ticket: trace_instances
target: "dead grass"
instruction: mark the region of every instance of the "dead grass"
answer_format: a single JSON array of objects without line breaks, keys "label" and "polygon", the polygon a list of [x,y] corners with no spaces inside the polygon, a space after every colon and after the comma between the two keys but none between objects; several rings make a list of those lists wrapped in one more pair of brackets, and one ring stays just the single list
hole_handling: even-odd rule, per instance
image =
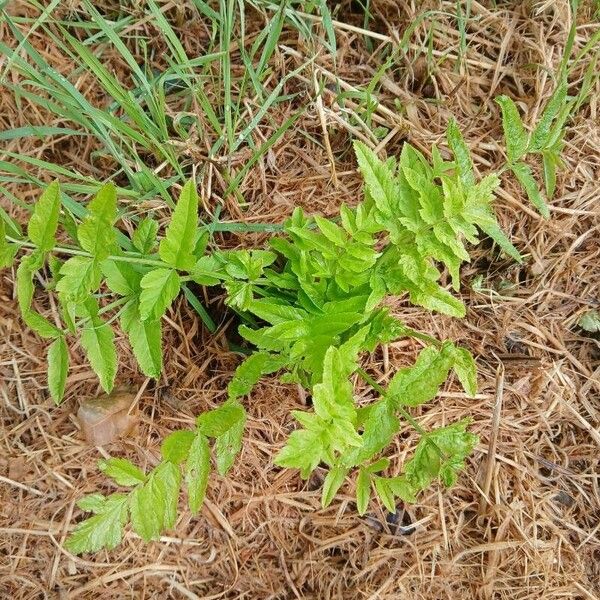
[{"label": "dead grass", "polygon": [[[390,516],[374,503],[367,518],[357,516],[349,484],[327,510],[321,510],[318,478],[303,483],[295,473],[274,467],[271,459],[293,426],[289,412],[304,401],[298,389],[266,380],[246,403],[249,418],[243,451],[227,479],[212,477],[203,514],[194,519],[185,511],[171,534],[148,546],[130,533],[119,551],[77,558],[60,547],[79,512],[73,504],[84,493],[108,488],[95,463],[105,453],[129,457],[142,466],[155,464],[160,438],[223,400],[226,384],[238,360],[222,335],[210,336],[186,303],[177,303],[166,325],[166,370],[160,382],[148,384],[140,401],[142,420],[139,434],[100,450],[81,443],[74,418],[79,399],[97,393],[96,383],[77,346],[72,347],[67,401],[56,409],[45,391],[45,344],[23,326],[19,318],[10,270],[0,273],[1,329],[0,597],[17,599],[64,598],[414,599],[479,598],[483,600],[588,599],[600,597],[600,432],[600,356],[598,338],[587,336],[575,325],[581,312],[599,304],[600,259],[598,84],[571,126],[550,221],[542,221],[529,207],[521,192],[507,177],[499,203],[500,218],[518,248],[532,258],[522,268],[483,246],[476,250],[472,264],[463,270],[463,296],[469,308],[465,321],[430,315],[398,301],[396,314],[433,335],[459,340],[478,356],[481,393],[472,401],[451,384],[421,416],[425,425],[440,425],[470,415],[481,441],[456,487],[449,491],[434,489],[422,495],[417,504]],[[450,114],[457,116],[473,149],[477,169],[483,172],[501,163],[499,114],[493,98],[503,92],[515,98],[531,123],[553,88],[549,74],[557,66],[571,19],[567,1],[492,4],[472,2],[472,19],[467,28],[468,51],[457,68],[458,37],[452,1],[415,3],[373,0],[375,47],[397,39],[421,10],[437,8],[431,78],[427,77],[427,37],[431,20],[416,28],[402,66],[388,72],[373,120],[393,132],[380,145],[393,155],[405,140],[425,149],[440,139]],[[207,209],[223,202],[227,216],[248,221],[280,221],[297,205],[329,215],[361,194],[350,147],[350,134],[370,137],[367,129],[325,95],[246,177],[241,189],[250,206],[242,211],[233,198],[222,198],[223,184],[216,166],[209,168],[200,186]],[[378,65],[359,32],[339,26],[337,66],[322,51],[314,70],[323,77],[337,69],[343,89],[367,84]],[[83,137],[61,140],[8,142],[4,148],[46,158],[100,178],[111,172],[92,160],[93,143]],[[400,342],[373,356],[369,368],[384,380],[416,354],[416,343]],[[2,93],[2,128],[43,123],[45,117]],[[290,29],[276,62],[281,74],[297,67],[307,48]],[[590,4],[582,8],[575,49],[580,49],[598,27]],[[143,384],[122,338],[119,383]],[[389,455],[400,466],[415,440],[401,437]],[[191,161],[200,161],[207,143],[197,138],[186,148]],[[342,2],[339,19],[359,28],[363,21]],[[313,98],[313,72],[292,84]],[[33,40],[54,63],[60,59],[38,34]],[[198,38],[187,38],[185,17],[180,28],[183,44],[198,46]],[[584,69],[583,63],[571,76],[574,93]],[[470,285],[482,274],[485,290],[475,293]],[[229,235],[221,241],[232,246],[250,241]],[[12,191],[29,200],[33,192],[22,185]],[[214,315],[221,314],[218,298],[209,306]],[[40,294],[36,307],[52,311]],[[93,96],[96,92],[82,80],[81,89]],[[273,121],[283,122],[284,110]]]}]

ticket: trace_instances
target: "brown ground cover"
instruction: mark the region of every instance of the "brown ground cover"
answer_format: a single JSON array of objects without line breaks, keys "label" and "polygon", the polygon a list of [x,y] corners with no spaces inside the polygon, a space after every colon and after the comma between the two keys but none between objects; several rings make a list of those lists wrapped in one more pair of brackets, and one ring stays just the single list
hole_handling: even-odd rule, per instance
[{"label": "brown ground cover", "polygon": [[[0,272],[0,598],[51,598],[446,599],[592,599],[600,596],[600,356],[598,338],[576,326],[581,314],[600,303],[600,160],[599,85],[597,80],[587,103],[571,121],[550,220],[542,220],[507,174],[497,206],[502,224],[528,261],[520,266],[483,243],[462,273],[462,295],[469,309],[464,321],[429,314],[399,299],[392,308],[405,322],[438,337],[458,340],[478,357],[480,393],[470,400],[452,383],[419,416],[428,427],[471,416],[481,440],[457,485],[449,491],[435,487],[392,516],[373,501],[365,518],[356,514],[352,485],[346,484],[328,509],[320,508],[320,481],[272,466],[272,459],[294,425],[289,412],[305,402],[298,388],[266,379],[245,402],[249,417],[242,452],[227,478],[211,477],[206,505],[197,518],[184,511],[174,531],[148,545],[130,533],[117,551],[74,557],[60,547],[81,512],[74,505],[83,493],[111,489],[95,464],[102,455],[126,456],[144,467],[157,463],[159,442],[168,432],[192,422],[195,415],[224,401],[226,385],[240,357],[227,348],[236,324],[218,296],[206,296],[208,308],[220,327],[217,336],[208,333],[191,307],[180,298],[165,321],[165,372],[159,382],[148,382],[138,373],[123,336],[118,382],[138,390],[141,421],[138,433],[101,449],[83,444],[74,417],[80,400],[98,394],[97,384],[77,345],[70,348],[72,364],[65,403],[56,408],[46,392],[45,343],[22,324],[14,294],[14,270]],[[425,150],[442,139],[449,116],[456,116],[472,149],[477,170],[483,174],[503,163],[500,116],[493,97],[505,93],[517,101],[526,122],[532,123],[549,95],[573,16],[566,1],[498,3],[471,1],[465,53],[461,57],[454,2],[371,1],[373,47],[395,42],[425,9],[438,11],[413,31],[408,53],[384,76],[372,120],[391,132],[378,144],[389,156],[398,153],[405,139]],[[355,3],[341,2],[336,30],[339,47],[335,65],[326,51],[319,51],[314,66],[289,81],[287,92],[300,94],[275,112],[257,134],[266,136],[302,101],[310,106],[294,127],[249,171],[240,188],[249,206],[241,208],[233,196],[225,197],[219,162],[206,169],[198,187],[207,210],[223,205],[222,218],[250,222],[281,222],[295,206],[330,216],[362,195],[351,148],[351,137],[369,137],[368,129],[334,102],[333,91],[315,103],[314,79],[335,72],[346,90],[366,85],[379,67],[360,30],[362,19]],[[1,149],[43,158],[103,180],[115,167],[97,162],[91,137],[3,141]],[[63,125],[2,89],[0,130],[34,124]],[[313,51],[293,28],[285,27],[270,86]],[[190,56],[203,53],[205,26],[174,3],[165,5]],[[413,360],[419,345],[404,340],[373,356],[370,366],[383,381],[399,367]],[[599,30],[592,4],[581,7],[574,54]],[[68,74],[73,66],[37,31],[30,38],[47,60]],[[189,164],[202,165],[208,143],[198,131],[180,151]],[[265,235],[224,235],[219,240],[231,247],[261,244]],[[400,463],[414,446],[415,438],[399,437],[390,455]],[[249,11],[248,40],[266,24],[261,13]],[[582,61],[570,75],[572,93],[576,92],[589,61]],[[76,83],[82,92],[101,103],[98,91],[84,77]],[[29,201],[38,191],[24,185],[11,187],[12,192]],[[55,309],[41,292],[35,299],[37,309],[51,315]],[[152,39],[151,22],[133,26]],[[8,28],[0,22],[0,38],[10,40]],[[19,214],[6,198],[0,200],[9,213]],[[77,10],[78,2],[66,2],[62,10]],[[232,165],[248,160],[242,149]],[[244,70],[233,52],[234,69]],[[113,71],[124,71],[115,56]]]}]

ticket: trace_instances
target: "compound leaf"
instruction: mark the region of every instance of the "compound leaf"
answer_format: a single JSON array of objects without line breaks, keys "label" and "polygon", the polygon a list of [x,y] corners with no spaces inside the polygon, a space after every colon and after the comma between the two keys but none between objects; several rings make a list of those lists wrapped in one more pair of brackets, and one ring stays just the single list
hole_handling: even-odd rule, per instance
[{"label": "compound leaf", "polygon": [[162,528],[169,528],[173,527],[176,521],[177,513],[177,507],[181,482],[181,473],[179,467],[172,462],[168,461],[162,463],[155,468],[153,475],[156,488],[164,499],[164,510],[162,522]]},{"label": "compound leaf", "polygon": [[321,432],[313,430],[301,429],[292,432],[288,439],[286,444],[283,449],[279,451],[274,460],[275,464],[282,467],[293,468],[299,469],[302,478],[307,479],[312,471],[318,466],[325,456],[325,450]]},{"label": "compound leaf", "polygon": [[6,226],[4,220],[0,217],[0,269],[8,267],[12,265],[19,247],[15,244],[9,242],[6,238]]},{"label": "compound leaf", "polygon": [[16,280],[17,297],[22,317],[25,323],[34,331],[43,337],[53,339],[61,336],[62,332],[43,316],[31,309],[34,292],[33,276],[41,266],[43,262],[43,256],[38,252],[23,258],[17,269]]},{"label": "compound leaf", "polygon": [[120,261],[109,259],[105,259],[100,264],[100,268],[105,278],[107,285],[111,292],[123,296],[131,296],[139,292],[141,276],[131,265],[124,261]]},{"label": "compound leaf", "polygon": [[374,476],[373,479],[376,492],[387,510],[394,514],[396,510],[396,504],[393,490],[391,489],[388,478],[378,476]]},{"label": "compound leaf", "polygon": [[411,486],[416,490],[420,490],[429,486],[435,479],[440,478],[447,487],[454,484],[457,474],[464,466],[464,461],[478,442],[478,437],[466,430],[470,422],[468,418],[448,426],[434,430],[422,436],[418,444],[412,459],[405,464],[404,473]]},{"label": "compound leaf", "polygon": [[542,158],[544,183],[545,183],[546,196],[550,199],[553,197],[556,187],[556,174],[559,161],[558,152],[553,150],[544,151]]},{"label": "compound leaf", "polygon": [[101,271],[98,263],[94,258],[82,256],[73,256],[66,261],[62,266],[60,270],[60,278],[56,285],[56,290],[66,298],[74,302],[79,303],[84,302],[89,296],[90,292],[94,291],[99,287],[101,278]]},{"label": "compound leaf", "polygon": [[98,514],[102,512],[105,506],[107,499],[104,495],[99,493],[95,493],[84,497],[76,502],[77,506],[82,510],[88,512],[92,512]]},{"label": "compound leaf", "polygon": [[245,411],[240,404],[241,412],[241,416],[221,435],[217,437],[215,444],[215,453],[217,472],[221,475],[225,475],[231,467],[235,459],[241,448],[246,416]]},{"label": "compound leaf", "polygon": [[180,488],[180,471],[176,465],[169,461],[161,463],[149,474],[145,483],[136,487],[130,496],[130,509],[131,521],[134,531],[146,541],[158,539],[164,529],[172,527],[176,519],[176,512],[178,496]]},{"label": "compound leaf", "polygon": [[400,423],[394,412],[394,407],[392,402],[385,400],[380,400],[360,410],[359,420],[362,425],[361,446],[352,450],[341,459],[346,466],[354,466],[369,460],[391,443],[393,436],[399,431]]},{"label": "compound leaf", "polygon": [[201,433],[206,436],[216,438],[223,435],[239,421],[244,419],[245,415],[243,407],[239,402],[233,401],[228,401],[216,409],[203,413],[197,417],[196,422]]},{"label": "compound leaf", "polygon": [[547,104],[536,127],[532,133],[530,146],[532,151],[539,151],[546,148],[552,137],[552,123],[563,107],[566,101],[567,91],[567,82],[563,80],[554,91]]},{"label": "compound leaf", "polygon": [[472,354],[464,348],[457,347],[454,349],[453,364],[453,368],[463,388],[468,395],[472,397],[476,395],[477,391],[477,368]]}]

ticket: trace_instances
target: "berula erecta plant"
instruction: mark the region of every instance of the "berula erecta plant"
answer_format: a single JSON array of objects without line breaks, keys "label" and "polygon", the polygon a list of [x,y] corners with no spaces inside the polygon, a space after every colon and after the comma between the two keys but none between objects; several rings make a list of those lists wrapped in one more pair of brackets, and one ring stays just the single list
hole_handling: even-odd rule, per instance
[{"label": "berula erecta plant", "polygon": [[[364,200],[354,207],[341,206],[338,220],[306,215],[298,207],[268,249],[224,250],[209,248],[209,228],[198,224],[198,199],[194,181],[185,183],[163,236],[159,236],[159,224],[149,216],[140,222],[130,239],[115,226],[119,218],[116,188],[110,183],[103,186],[87,207],[87,215],[79,224],[63,209],[58,181],[51,184],[37,201],[24,236],[14,222],[0,220],[0,266],[9,267],[20,250],[27,250],[16,270],[17,296],[24,322],[41,336],[53,340],[48,351],[48,389],[56,403],[63,397],[68,371],[68,339],[76,335],[104,389],[110,393],[118,370],[113,328],[116,321],[127,336],[142,373],[156,379],[162,371],[161,319],[187,282],[225,288],[227,304],[245,319],[238,332],[255,350],[240,364],[228,386],[228,400],[218,408],[199,415],[193,429],[172,432],[161,445],[161,462],[147,473],[121,457],[99,461],[100,469],[126,492],[87,495],[78,506],[94,514],[78,524],[65,544],[73,554],[115,548],[122,539],[127,522],[145,540],[155,539],[175,524],[180,490],[184,482],[191,512],[197,512],[203,503],[212,462],[219,475],[226,475],[242,445],[246,413],[242,402],[263,375],[277,373],[282,382],[295,382],[310,390],[312,409],[292,412],[298,425],[274,460],[277,465],[298,470],[305,480],[316,468],[327,468],[321,499],[326,507],[349,476],[355,476],[357,512],[366,512],[373,490],[387,509],[394,512],[397,501],[414,502],[419,492],[438,479],[450,487],[479,438],[468,430],[468,418],[428,432],[411,416],[410,409],[432,400],[452,370],[469,396],[476,393],[476,365],[469,351],[450,341],[441,341],[407,327],[384,306],[387,297],[407,294],[412,304],[460,318],[466,313],[462,301],[440,285],[443,266],[458,291],[460,265],[470,258],[464,243],[477,244],[480,231],[492,238],[503,251],[519,262],[522,258],[498,225],[491,205],[500,177],[494,172],[477,181],[469,150],[454,120],[447,128],[447,141],[454,159],[448,162],[434,145],[430,160],[406,142],[399,157],[382,161],[361,142],[354,145],[364,183]],[[553,98],[531,136],[526,133],[513,102],[500,98],[509,164],[543,214],[548,212],[523,156],[530,151],[555,153],[549,163],[557,165],[564,119]],[[413,365],[398,370],[384,388],[360,365],[378,346],[403,337],[417,338],[424,346]],[[398,475],[383,452],[406,424],[421,435],[415,450]],[[47,267],[47,291],[57,298],[61,324],[51,322],[33,309],[34,275]],[[353,382],[359,379],[372,388],[376,399],[364,404],[355,402]],[[59,223],[73,242],[62,246],[55,238]],[[555,93],[564,104],[564,86]]]}]

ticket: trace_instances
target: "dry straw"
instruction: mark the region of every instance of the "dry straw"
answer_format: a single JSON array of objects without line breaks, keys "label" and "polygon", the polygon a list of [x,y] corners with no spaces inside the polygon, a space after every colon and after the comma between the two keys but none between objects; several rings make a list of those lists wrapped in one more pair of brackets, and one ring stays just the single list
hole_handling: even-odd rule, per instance
[{"label": "dry straw", "polygon": [[[4,598],[109,598],[412,599],[479,598],[483,600],[592,599],[600,595],[600,492],[599,488],[600,358],[598,339],[585,334],[575,325],[582,312],[599,301],[600,227],[598,204],[600,170],[599,85],[596,79],[589,102],[571,122],[550,221],[543,221],[528,207],[519,188],[507,183],[499,203],[502,225],[530,261],[522,267],[481,247],[462,274],[468,311],[465,321],[428,315],[399,301],[393,308],[403,320],[432,335],[459,340],[479,357],[481,392],[473,401],[452,387],[420,415],[427,426],[438,426],[471,415],[481,441],[458,485],[449,492],[430,491],[405,512],[390,516],[375,506],[367,518],[359,518],[352,504],[353,490],[345,488],[329,508],[321,510],[319,483],[273,467],[271,460],[293,426],[289,413],[306,401],[296,388],[266,380],[247,402],[249,418],[243,451],[228,479],[211,479],[206,506],[198,519],[183,513],[174,536],[146,546],[131,534],[119,550],[86,558],[73,557],[60,548],[73,521],[75,499],[106,484],[95,463],[105,453],[130,457],[137,465],[155,465],[159,440],[199,412],[218,405],[238,358],[227,349],[226,337],[209,335],[186,303],[177,303],[167,321],[165,374],[157,386],[149,385],[139,402],[142,422],[138,435],[101,450],[82,444],[73,416],[79,399],[96,394],[96,383],[86,366],[75,367],[69,377],[67,402],[55,409],[45,390],[44,344],[19,322],[11,272],[2,272],[0,283],[0,387],[1,401],[0,516],[0,596]],[[387,73],[372,119],[392,131],[379,146],[389,155],[396,154],[405,139],[425,150],[441,138],[450,115],[456,116],[471,144],[476,168],[483,171],[501,163],[499,110],[492,99],[502,93],[515,99],[531,123],[552,90],[551,74],[558,66],[572,16],[567,1],[501,4],[469,2],[471,17],[462,42],[453,2],[371,1],[373,47],[396,42],[424,8],[436,9],[434,30],[430,19],[416,25],[401,67]],[[200,192],[209,210],[223,202],[223,215],[235,220],[281,222],[295,205],[328,215],[360,195],[360,183],[349,147],[350,135],[370,140],[368,126],[353,117],[353,102],[340,107],[326,93],[247,174],[240,188],[250,207],[242,211],[233,196],[222,198],[226,185],[217,167],[206,169]],[[334,23],[338,46],[335,66],[325,51],[288,89],[314,97],[316,76],[348,90],[367,85],[378,65],[361,32],[363,21],[345,1],[340,13],[351,28]],[[52,161],[101,179],[115,168],[97,159],[95,143],[88,136],[4,141],[2,149]],[[0,129],[36,124],[64,126],[4,89],[1,100]],[[276,55],[274,81],[300,65],[310,50],[294,29],[286,28]],[[207,27],[170,2],[164,12],[181,18],[178,33],[190,56],[201,53]],[[385,380],[392,371],[414,359],[418,346],[411,341],[392,345],[369,366]],[[68,75],[73,67],[38,30],[29,39],[46,60]],[[575,54],[598,29],[591,2],[581,6],[574,50]],[[232,334],[232,325],[218,298],[205,298],[223,333]],[[206,155],[205,141],[197,135],[183,151],[200,163]],[[124,359],[118,381],[141,386],[138,370]],[[80,91],[101,106],[105,101],[84,74],[77,82]],[[265,25],[264,14],[248,12],[248,43]],[[271,116],[260,136],[290,116],[284,103]],[[398,462],[410,452],[413,438],[398,439],[393,453]],[[219,242],[233,247],[262,240],[226,235]],[[125,70],[110,50],[102,58],[119,77]],[[141,20],[130,31],[156,37],[151,23]],[[37,193],[25,184],[9,190],[26,201]],[[585,60],[569,76],[575,90],[583,78]],[[80,348],[70,349],[74,364],[83,364]],[[244,70],[234,49],[231,58],[234,70]],[[5,23],[0,23],[0,39],[10,39]],[[63,11],[77,10],[78,2],[66,2]],[[469,288],[480,274],[484,288]],[[56,307],[38,305],[50,318]],[[244,161],[243,149],[233,161]],[[504,378],[495,376],[502,363]]]}]

